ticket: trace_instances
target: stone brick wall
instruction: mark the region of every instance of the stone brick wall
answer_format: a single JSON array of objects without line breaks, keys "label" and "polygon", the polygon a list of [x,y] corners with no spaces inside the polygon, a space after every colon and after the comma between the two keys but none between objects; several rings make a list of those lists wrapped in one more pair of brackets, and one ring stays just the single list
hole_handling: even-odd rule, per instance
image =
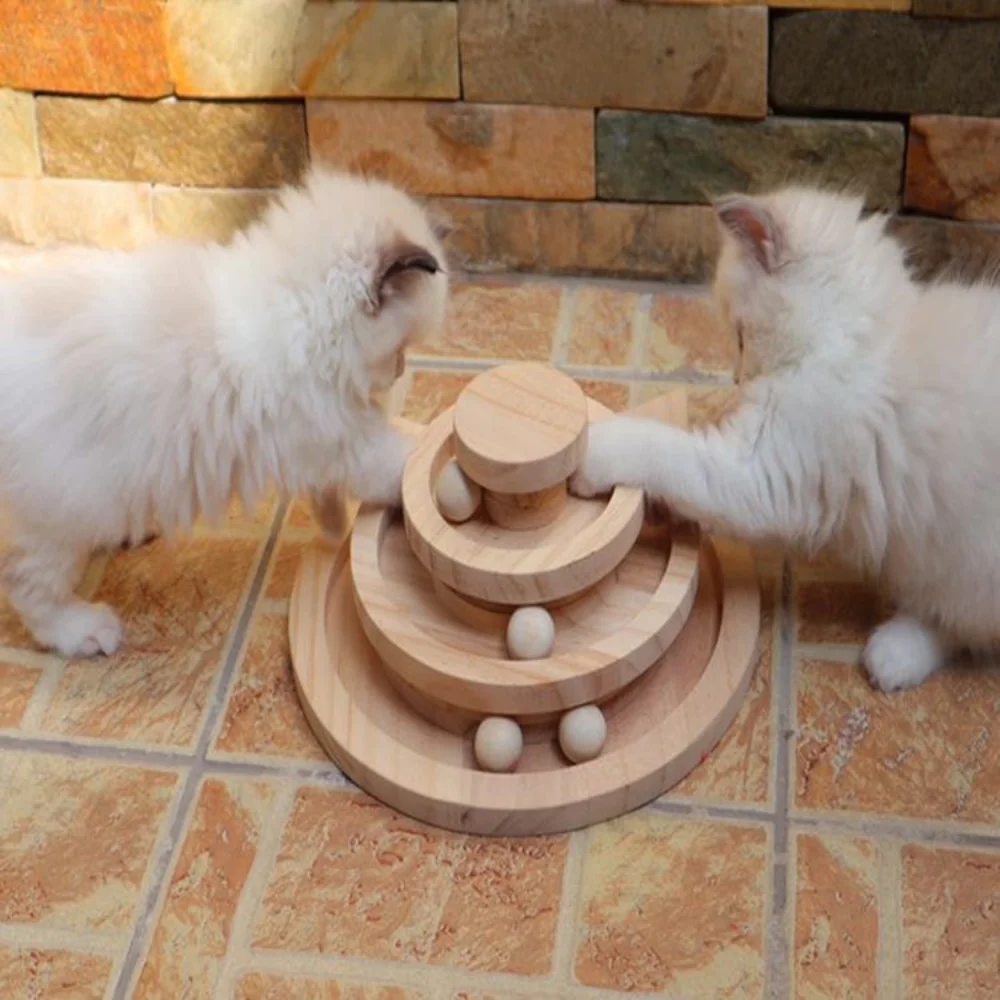
[{"label": "stone brick wall", "polygon": [[32,243],[73,240],[131,247],[159,233],[223,238],[258,212],[274,187],[298,177],[309,158],[390,178],[442,205],[456,225],[451,247],[457,266],[472,270],[530,270],[698,281],[709,274],[717,240],[708,199],[727,190],[760,189],[792,178],[866,188],[871,207],[902,210],[896,227],[915,248],[926,274],[953,260],[978,273],[1000,258],[1000,0],[774,0],[770,8],[699,0],[435,0],[0,0],[0,238]]}]

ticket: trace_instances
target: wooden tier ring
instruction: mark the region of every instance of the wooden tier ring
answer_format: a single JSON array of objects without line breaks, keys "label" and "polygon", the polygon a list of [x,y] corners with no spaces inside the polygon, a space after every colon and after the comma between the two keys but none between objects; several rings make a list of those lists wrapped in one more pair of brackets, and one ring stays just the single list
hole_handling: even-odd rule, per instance
[{"label": "wooden tier ring", "polygon": [[602,706],[609,734],[601,755],[592,760],[570,767],[560,752],[553,733],[535,740],[526,731],[523,755],[515,773],[487,773],[476,767],[472,732],[458,735],[436,726],[412,709],[389,682],[389,675],[365,637],[356,610],[347,545],[335,549],[319,543],[306,551],[297,576],[290,605],[289,629],[294,678],[308,721],[324,748],[351,779],[382,802],[419,820],[461,832],[498,835],[542,835],[579,828],[626,813],[663,794],[696,766],[726,731],[741,705],[752,677],[759,629],[760,597],[748,548],[714,541],[703,544],[699,590],[689,619],[664,656],[630,686]]},{"label": "wooden tier ring", "polygon": [[554,654],[539,660],[513,660],[505,652],[504,635],[506,617],[487,611],[479,628],[455,616],[439,598],[439,594],[407,544],[398,516],[383,509],[364,507],[357,517],[351,540],[351,568],[359,617],[365,634],[387,667],[432,704],[452,707],[471,716],[504,715],[528,722],[584,704],[602,701],[627,686],[661,657],[687,620],[697,588],[699,541],[697,529],[677,533],[671,542],[666,529],[648,530],[614,570],[578,601],[552,610],[558,642]]},{"label": "wooden tier ring", "polygon": [[[509,605],[545,604],[582,592],[607,575],[622,561],[637,539],[643,523],[644,505],[642,490],[618,486],[608,499],[582,499],[570,496],[557,521],[534,530],[508,531],[493,524],[481,513],[465,523],[453,525],[442,516],[434,503],[434,485],[440,469],[453,457],[452,411],[448,410],[436,418],[420,436],[403,476],[403,511],[407,536],[416,556],[431,575],[462,595],[483,601]],[[611,412],[594,400],[586,400],[591,421],[608,417]]]}]

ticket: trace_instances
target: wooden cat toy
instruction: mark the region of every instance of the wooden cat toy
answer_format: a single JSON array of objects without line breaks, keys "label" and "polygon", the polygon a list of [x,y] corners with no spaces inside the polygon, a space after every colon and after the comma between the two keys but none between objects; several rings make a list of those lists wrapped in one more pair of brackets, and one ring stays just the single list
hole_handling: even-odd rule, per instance
[{"label": "wooden cat toy", "polygon": [[[542,364],[510,364],[484,372],[467,385],[456,404],[427,426],[408,424],[418,443],[404,473],[402,512],[362,507],[345,542],[318,541],[303,557],[291,599],[290,634],[295,681],[310,724],[332,758],[362,789],[402,812],[437,826],[478,834],[529,835],[579,828],[629,811],[664,793],[700,762],[730,725],[750,683],[759,631],[761,598],[747,548],[645,522],[641,491],[620,487],[606,500],[571,497],[566,485],[585,451],[588,423],[611,415],[568,376]],[[687,396],[680,390],[632,412],[685,426]]]}]

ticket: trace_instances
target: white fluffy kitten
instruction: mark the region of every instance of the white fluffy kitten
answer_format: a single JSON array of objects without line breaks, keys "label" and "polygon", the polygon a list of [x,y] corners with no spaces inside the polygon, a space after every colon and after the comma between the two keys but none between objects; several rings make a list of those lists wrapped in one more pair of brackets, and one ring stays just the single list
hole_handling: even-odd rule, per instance
[{"label": "white fluffy kitten", "polygon": [[423,210],[390,185],[316,171],[301,188],[287,190],[261,220],[226,246],[164,243],[129,253],[91,249],[69,249],[15,274],[0,274],[0,510],[9,524],[0,577],[11,603],[39,643],[68,656],[113,652],[121,642],[121,623],[109,607],[82,601],[72,593],[91,551],[144,538],[152,525],[166,533],[189,529],[199,513],[214,521],[224,513],[236,492],[250,505],[273,483],[283,494],[351,494],[366,502],[395,503],[409,444],[388,422],[377,400],[402,370],[404,348],[443,323],[447,293],[441,247]]},{"label": "white fluffy kitten", "polygon": [[861,200],[793,187],[761,198],[729,197],[715,206],[724,234],[715,287],[717,301],[739,341],[742,374],[753,379],[738,411],[718,428],[689,434],[647,421],[621,418],[593,427],[586,459],[573,487],[585,496],[605,491],[618,482],[639,485],[683,515],[751,540],[776,538],[815,551],[832,544],[854,565],[881,578],[901,612],[878,628],[868,640],[863,659],[874,682],[885,690],[914,686],[932,674],[957,646],[988,647],[1000,640],[1000,288],[914,284],[906,270],[903,249],[886,233],[884,216],[863,217]]}]

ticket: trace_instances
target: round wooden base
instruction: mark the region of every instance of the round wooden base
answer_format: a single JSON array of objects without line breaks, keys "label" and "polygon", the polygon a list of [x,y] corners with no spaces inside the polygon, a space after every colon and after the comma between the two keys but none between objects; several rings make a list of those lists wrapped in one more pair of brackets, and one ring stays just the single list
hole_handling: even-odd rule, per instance
[{"label": "round wooden base", "polygon": [[473,760],[471,731],[457,734],[435,725],[413,709],[390,682],[389,674],[366,639],[355,606],[348,547],[317,543],[303,558],[292,595],[289,626],[294,675],[304,709],[318,739],[344,772],[366,791],[397,810],[434,825],[475,834],[534,835],[578,828],[625,813],[659,796],[683,778],[707,754],[729,726],[742,701],[752,675],[759,628],[760,598],[751,556],[743,546],[706,539],[701,548],[698,590],[686,623],[661,659],[603,706],[608,725],[608,740],[599,758],[572,766],[560,754],[553,724],[525,729],[525,752],[514,774],[481,772]]}]

